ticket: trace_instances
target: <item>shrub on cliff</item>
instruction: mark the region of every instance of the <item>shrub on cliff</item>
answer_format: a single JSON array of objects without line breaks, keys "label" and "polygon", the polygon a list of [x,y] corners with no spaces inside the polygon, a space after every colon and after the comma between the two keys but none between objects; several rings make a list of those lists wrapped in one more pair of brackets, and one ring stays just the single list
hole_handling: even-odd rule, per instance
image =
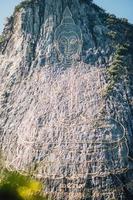
[{"label": "shrub on cliff", "polygon": [[15,7],[15,12],[18,12],[20,9],[25,7],[29,5],[30,2],[31,4],[33,0],[27,0],[23,1],[18,5]]},{"label": "shrub on cliff", "polygon": [[22,175],[17,172],[10,172],[6,170],[4,170],[0,175],[0,200],[45,200],[49,199],[45,196],[43,196],[42,191],[43,187],[41,183],[38,181],[30,177]]}]

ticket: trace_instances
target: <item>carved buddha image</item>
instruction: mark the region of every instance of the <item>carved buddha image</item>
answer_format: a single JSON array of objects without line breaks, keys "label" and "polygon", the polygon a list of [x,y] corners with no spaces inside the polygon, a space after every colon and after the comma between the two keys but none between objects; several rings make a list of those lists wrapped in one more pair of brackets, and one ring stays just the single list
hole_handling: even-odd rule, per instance
[{"label": "carved buddha image", "polygon": [[82,49],[82,35],[81,30],[75,23],[72,17],[72,15],[68,7],[64,10],[63,19],[61,23],[57,28],[55,32],[55,36],[54,38],[55,42],[55,46],[61,59],[61,63],[65,65],[71,65],[80,54]]}]

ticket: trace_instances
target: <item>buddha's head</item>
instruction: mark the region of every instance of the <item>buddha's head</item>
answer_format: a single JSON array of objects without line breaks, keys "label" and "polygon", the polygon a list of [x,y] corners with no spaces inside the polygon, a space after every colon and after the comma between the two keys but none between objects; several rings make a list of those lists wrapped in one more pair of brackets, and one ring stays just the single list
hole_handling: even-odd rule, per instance
[{"label": "buddha's head", "polygon": [[68,7],[64,10],[63,19],[61,23],[57,28],[55,32],[55,41],[56,47],[58,51],[62,58],[69,60],[73,60],[75,57],[75,56],[80,54],[82,49],[82,36],[81,29],[75,24],[70,11]]}]

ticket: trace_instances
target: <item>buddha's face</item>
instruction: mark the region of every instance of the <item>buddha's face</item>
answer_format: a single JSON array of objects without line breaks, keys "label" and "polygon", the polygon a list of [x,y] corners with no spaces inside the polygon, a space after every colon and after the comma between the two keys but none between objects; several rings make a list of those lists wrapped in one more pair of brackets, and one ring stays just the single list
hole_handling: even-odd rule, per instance
[{"label": "buddha's face", "polygon": [[58,39],[58,49],[62,56],[68,59],[72,59],[79,51],[80,45],[80,41],[77,34],[74,32],[63,32]]}]

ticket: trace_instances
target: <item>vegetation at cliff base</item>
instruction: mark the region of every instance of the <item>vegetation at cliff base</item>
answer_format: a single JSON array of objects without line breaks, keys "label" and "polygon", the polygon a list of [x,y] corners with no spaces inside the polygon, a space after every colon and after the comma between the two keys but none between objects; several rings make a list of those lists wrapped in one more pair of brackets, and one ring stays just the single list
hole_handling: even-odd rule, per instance
[{"label": "vegetation at cliff base", "polygon": [[41,182],[36,180],[32,178],[21,174],[15,171],[14,172],[6,170],[2,170],[0,174],[0,200],[48,200],[48,198],[47,197],[43,195],[43,186]]}]

